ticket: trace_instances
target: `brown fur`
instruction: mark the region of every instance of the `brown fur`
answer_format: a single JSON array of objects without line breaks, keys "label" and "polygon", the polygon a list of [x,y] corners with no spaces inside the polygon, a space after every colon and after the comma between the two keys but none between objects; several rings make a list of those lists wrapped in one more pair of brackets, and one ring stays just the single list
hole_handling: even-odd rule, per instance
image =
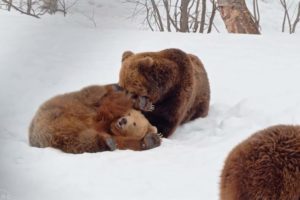
[{"label": "brown fur", "polygon": [[293,126],[277,125],[258,132],[234,148],[229,155],[225,162],[221,177],[221,192],[220,194],[221,200],[300,200],[300,126]]},{"label": "brown fur", "polygon": [[[160,138],[154,133],[158,133],[156,127],[153,127],[140,111],[133,109],[133,102],[124,91],[116,91],[114,85],[108,85],[104,86],[91,86],[78,91],[57,96],[47,101],[40,107],[32,121],[29,131],[29,140],[31,145],[37,147],[52,147],[60,149],[66,152],[72,153],[95,152],[109,150],[113,150],[116,148],[123,149],[142,150],[157,147],[160,143]],[[117,127],[119,121],[125,117],[127,123]],[[151,135],[146,137],[149,133]]]},{"label": "brown fur", "polygon": [[151,123],[155,125],[162,134],[167,137],[173,133],[178,125],[189,121],[199,117],[205,117],[208,113],[210,97],[210,89],[207,75],[202,63],[196,55],[188,54],[178,49],[168,49],[158,52],[149,52],[134,54],[129,51],[124,52],[122,58],[122,66],[120,71],[119,82],[120,86],[125,88],[126,90],[139,96],[146,96],[151,102],[155,104],[155,111],[143,113]]}]

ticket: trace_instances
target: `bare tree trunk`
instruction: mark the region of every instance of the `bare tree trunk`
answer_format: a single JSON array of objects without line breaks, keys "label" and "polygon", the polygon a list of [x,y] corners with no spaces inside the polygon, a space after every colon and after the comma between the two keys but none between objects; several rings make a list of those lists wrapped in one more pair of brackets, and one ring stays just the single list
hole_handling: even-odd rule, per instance
[{"label": "bare tree trunk", "polygon": [[284,32],[285,27],[285,23],[287,19],[289,29],[289,33],[293,32],[292,31],[291,19],[289,14],[287,5],[285,0],[280,0],[281,3],[283,7],[285,12],[282,26],[282,32]]},{"label": "bare tree trunk", "polygon": [[260,21],[260,15],[258,3],[258,0],[253,0],[253,10],[254,16],[253,16],[257,27],[260,27],[259,23]]},{"label": "bare tree trunk", "polygon": [[10,11],[12,6],[12,0],[9,0],[8,3],[8,11]]},{"label": "bare tree trunk", "polygon": [[159,28],[162,33],[164,30],[164,28],[161,17],[159,10],[154,0],[151,0],[152,6],[154,10],[155,14],[157,17]]},{"label": "bare tree trunk", "polygon": [[246,5],[245,0],[218,0],[218,4],[221,16],[225,24],[226,28],[229,33],[239,33],[256,34],[260,34],[259,30],[250,13]]},{"label": "bare tree trunk", "polygon": [[211,33],[212,28],[214,19],[216,12],[217,9],[215,0],[212,0],[212,10],[211,15],[209,20],[208,29],[207,33]]},{"label": "bare tree trunk", "polygon": [[195,21],[193,29],[193,32],[197,32],[199,24],[198,17],[199,19],[199,12],[200,0],[197,0],[195,10]]},{"label": "bare tree trunk", "polygon": [[300,20],[300,1],[298,4],[298,9],[296,18],[293,24],[292,31],[291,33],[295,33],[295,31],[297,24]]},{"label": "bare tree trunk", "polygon": [[202,6],[201,15],[200,28],[199,32],[202,33],[204,32],[205,21],[206,11],[206,0],[202,0]]},{"label": "bare tree trunk", "polygon": [[31,13],[32,5],[32,0],[27,0],[27,13],[30,14]]},{"label": "bare tree trunk", "polygon": [[285,25],[287,13],[285,11],[283,20],[282,25],[282,32],[286,31],[285,30]]},{"label": "bare tree trunk", "polygon": [[[178,7],[178,4],[179,0],[176,0],[175,6],[174,9],[174,20],[177,28],[178,26],[178,18],[177,20],[178,16],[178,10],[177,12]],[[178,32],[180,28],[178,28],[177,30]]]},{"label": "bare tree trunk", "polygon": [[179,31],[182,32],[187,32],[189,31],[188,20],[189,19],[188,6],[190,0],[181,0],[180,11],[181,11],[180,20],[180,27]]},{"label": "bare tree trunk", "polygon": [[171,32],[171,24],[170,13],[170,9],[168,0],[163,0],[164,6],[166,11],[167,19],[167,28],[168,32]]}]

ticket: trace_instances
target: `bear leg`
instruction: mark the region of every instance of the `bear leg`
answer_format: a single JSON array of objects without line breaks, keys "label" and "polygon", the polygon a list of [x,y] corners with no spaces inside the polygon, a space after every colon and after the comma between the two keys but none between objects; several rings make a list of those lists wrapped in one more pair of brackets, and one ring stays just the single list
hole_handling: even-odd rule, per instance
[{"label": "bear leg", "polygon": [[114,150],[116,147],[114,140],[109,135],[104,133],[100,133],[93,129],[88,129],[82,131],[78,133],[67,132],[63,133],[56,133],[52,138],[50,146],[60,149],[65,152],[69,153],[73,153],[96,152],[111,150]]},{"label": "bear leg", "polygon": [[208,115],[209,107],[209,102],[203,102],[199,103],[197,107],[194,109],[196,110],[194,114],[193,115],[190,120],[193,120],[197,118],[202,117],[202,118],[207,116]]}]

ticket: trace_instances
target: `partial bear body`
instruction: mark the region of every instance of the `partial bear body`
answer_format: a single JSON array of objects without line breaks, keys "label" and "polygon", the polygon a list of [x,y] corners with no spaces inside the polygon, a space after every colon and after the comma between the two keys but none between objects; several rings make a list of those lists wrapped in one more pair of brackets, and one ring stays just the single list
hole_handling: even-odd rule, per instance
[{"label": "partial bear body", "polygon": [[300,126],[292,126],[278,125],[263,130],[256,133],[233,149],[226,160],[221,176],[220,195],[221,200],[300,200]]},{"label": "partial bear body", "polygon": [[157,127],[159,131],[166,137],[170,136],[175,130],[178,125],[189,121],[199,117],[204,117],[208,115],[210,96],[210,89],[207,74],[201,62],[197,56],[191,54],[187,54],[179,49],[168,49],[158,52],[148,52],[135,54],[129,51],[124,52],[122,58],[122,65],[119,77],[119,85],[135,95],[145,97],[151,102],[155,104],[155,108],[153,112],[143,113],[151,123]]},{"label": "partial bear body", "polygon": [[57,96],[44,103],[38,110],[32,121],[29,131],[29,139],[30,145],[37,147],[54,147],[70,153],[96,152],[100,151],[113,150],[116,148],[123,149],[143,150],[155,147],[160,144],[160,138],[154,133],[158,133],[156,127],[152,126],[140,111],[133,109],[134,104],[128,95],[123,91],[117,91],[115,85],[107,85],[105,86],[91,86],[78,91]]}]

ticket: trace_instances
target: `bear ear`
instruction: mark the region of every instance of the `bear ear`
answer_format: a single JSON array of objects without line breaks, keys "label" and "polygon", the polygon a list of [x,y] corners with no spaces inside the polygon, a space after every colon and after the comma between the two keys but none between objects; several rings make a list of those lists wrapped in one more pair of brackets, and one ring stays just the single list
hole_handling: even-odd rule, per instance
[{"label": "bear ear", "polygon": [[148,68],[152,66],[153,66],[154,62],[153,58],[152,58],[148,56],[146,57],[145,57],[141,59],[138,61],[139,67],[140,70],[143,71]]},{"label": "bear ear", "polygon": [[156,127],[151,125],[152,124],[149,124],[147,133],[157,133],[157,128]]},{"label": "bear ear", "polygon": [[122,55],[122,62],[125,60],[129,57],[135,54],[131,51],[125,51]]}]

